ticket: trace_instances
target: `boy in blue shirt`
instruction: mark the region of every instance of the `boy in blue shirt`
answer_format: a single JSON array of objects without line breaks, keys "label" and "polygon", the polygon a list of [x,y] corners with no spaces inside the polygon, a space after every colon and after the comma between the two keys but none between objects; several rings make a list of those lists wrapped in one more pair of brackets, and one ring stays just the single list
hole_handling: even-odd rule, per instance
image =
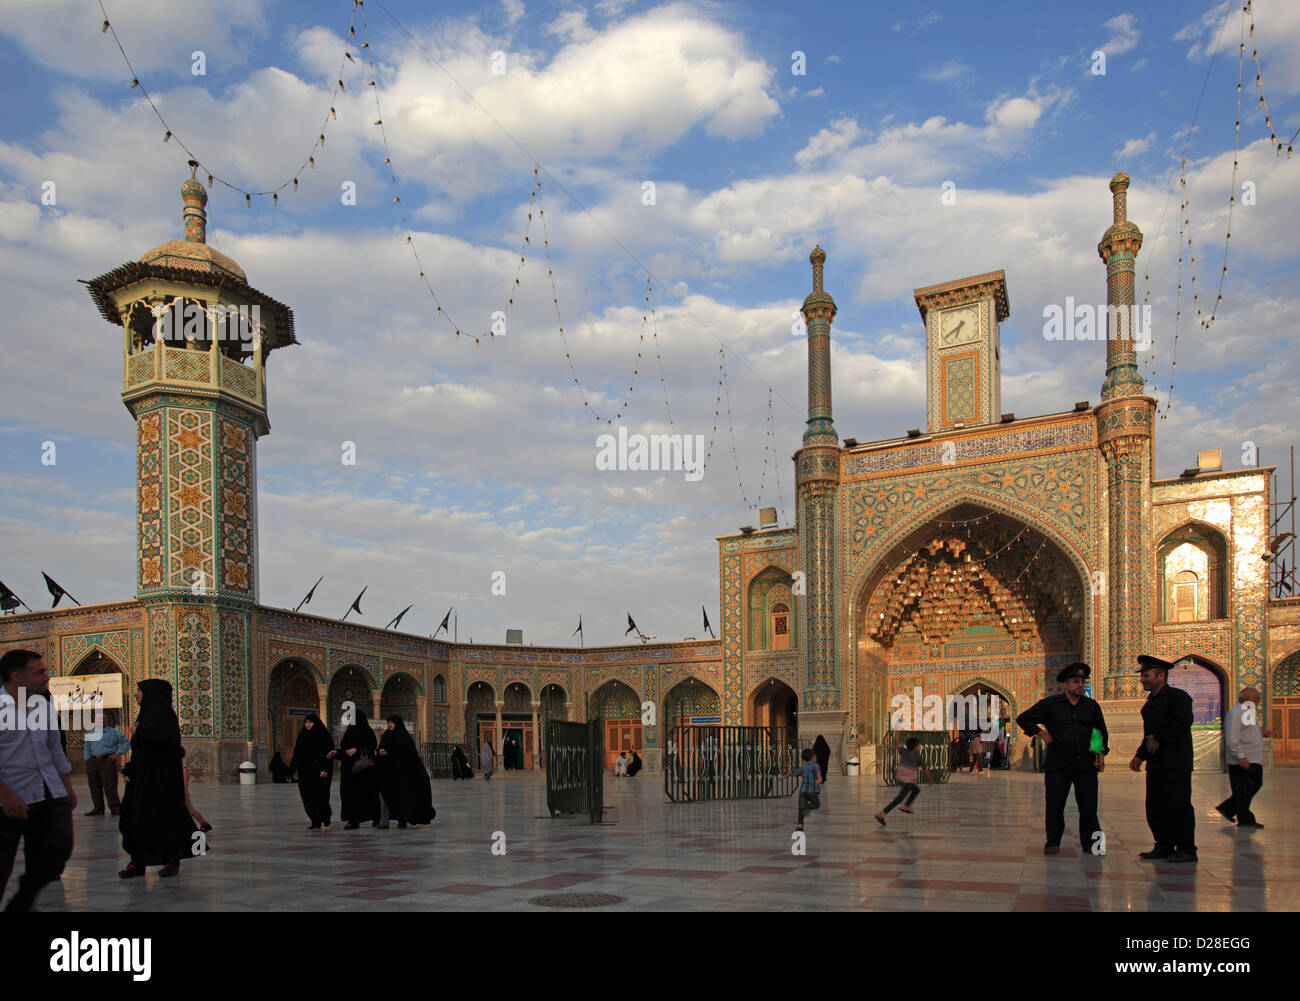
[{"label": "boy in blue shirt", "polygon": [[794,776],[799,777],[798,800],[798,816],[797,831],[803,831],[805,812],[820,808],[819,795],[819,787],[822,782],[821,769],[814,760],[814,752],[810,747],[802,751],[803,764],[798,768],[784,774],[782,778]]}]

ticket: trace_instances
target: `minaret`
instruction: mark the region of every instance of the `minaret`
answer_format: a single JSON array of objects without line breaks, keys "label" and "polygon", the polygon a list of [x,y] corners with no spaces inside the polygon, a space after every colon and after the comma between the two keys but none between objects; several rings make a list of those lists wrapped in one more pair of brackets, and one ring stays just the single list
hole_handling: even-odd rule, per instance
[{"label": "minaret", "polygon": [[1113,198],[1113,221],[1097,247],[1107,269],[1107,370],[1097,414],[1099,445],[1107,466],[1108,502],[1109,567],[1102,582],[1107,598],[1109,660],[1101,690],[1107,698],[1138,695],[1136,656],[1152,652],[1151,581],[1153,572],[1150,524],[1142,515],[1148,506],[1152,471],[1154,400],[1145,394],[1134,349],[1135,259],[1142,242],[1141,230],[1127,219],[1126,193],[1131,179],[1120,172],[1109,182]]},{"label": "minaret", "polygon": [[795,455],[798,522],[797,569],[803,572],[805,593],[797,603],[801,619],[799,724],[805,734],[823,733],[831,744],[834,763],[841,759],[847,719],[842,692],[842,655],[838,640],[838,544],[840,448],[832,420],[831,391],[830,326],[836,314],[835,303],[823,288],[824,251],[818,245],[810,256],[813,272],[813,290],[803,304],[808,343],[808,419],[802,447]]},{"label": "minaret", "polygon": [[124,375],[121,398],[137,424],[137,598],[147,607],[148,676],[172,680],[192,771],[235,782],[238,762],[251,757],[251,613],[258,600],[257,547],[256,440],[268,432],[265,369],[269,351],[295,343],[292,310],[248,285],[241,266],[206,243],[206,192],[193,173],[197,165],[191,160],[192,175],[182,186],[185,239],[169,241],[85,284],[105,319],[123,328]]}]

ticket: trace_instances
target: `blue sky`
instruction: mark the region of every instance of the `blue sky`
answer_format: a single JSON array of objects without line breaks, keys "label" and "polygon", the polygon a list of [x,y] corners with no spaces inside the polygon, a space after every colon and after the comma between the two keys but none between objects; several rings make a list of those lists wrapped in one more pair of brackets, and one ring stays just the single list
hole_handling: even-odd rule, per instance
[{"label": "blue sky", "polygon": [[[650,330],[641,320],[647,266],[674,430],[712,439],[720,343],[725,344],[737,463],[724,419],[704,479],[595,469],[595,422],[584,411],[557,331],[536,218],[507,337],[477,346],[454,338],[422,289],[392,200],[363,50],[356,43],[316,166],[274,205],[212,187],[208,241],[240,261],[253,285],[295,308],[300,346],[274,355],[269,368],[271,434],[259,443],[262,602],[292,606],[321,573],[326,576],[309,611],[337,616],[365,584],[364,622],[380,624],[414,601],[404,627],[429,633],[455,604],[462,638],[501,641],[507,627],[523,627],[527,642],[565,642],[581,611],[588,643],[619,641],[628,609],[646,632],[668,640],[699,634],[699,605],[717,622],[717,536],[756,522],[745,501],[792,510],[791,462],[805,418],[805,343],[790,333],[790,316],[810,287],[807,252],[820,241],[839,314],[833,331],[836,429],[864,441],[895,436],[924,422],[923,336],[912,289],[1003,267],[1013,312],[1003,328],[1003,407],[1025,417],[1098,398],[1105,347],[1044,341],[1043,307],[1066,301],[1105,302],[1104,269],[1094,248],[1111,215],[1106,181],[1121,168],[1133,177],[1129,214],[1146,235],[1138,276],[1150,265],[1155,347],[1143,363],[1163,407],[1169,382],[1178,245],[1178,163],[1216,41],[1221,45],[1188,148],[1188,189],[1200,287],[1217,287],[1231,176],[1239,4],[974,4],[697,4],[496,2],[476,7],[392,0],[385,5],[477,100],[473,104],[374,2],[366,7],[381,106],[401,195],[425,269],[450,314],[483,329],[511,289],[533,167],[499,123],[541,163],[558,295],[572,361],[596,410],[619,412],[631,432],[669,431]],[[187,158],[142,101],[93,2],[0,2],[0,58],[0,281],[8,312],[0,416],[0,579],[41,608],[43,568],[85,603],[130,596],[134,563],[132,424],[120,401],[120,331],[103,323],[78,284],[181,234],[179,189]],[[172,129],[213,173],[257,191],[292,177],[319,132],[345,46],[350,3],[106,3],[114,27]],[[1238,182],[1255,184],[1257,205],[1237,204],[1224,302],[1211,333],[1182,322],[1174,404],[1157,428],[1158,474],[1176,475],[1202,447],[1220,447],[1231,469],[1249,440],[1273,463],[1295,439],[1298,162],[1272,154],[1247,49]],[[1261,0],[1254,4],[1266,95],[1281,136],[1300,129],[1300,5]],[[357,466],[339,464],[343,440],[357,442]],[[58,442],[58,464],[40,465],[45,440]],[[506,596],[489,593],[494,570],[507,573]],[[356,183],[357,205],[340,204],[343,182]],[[956,205],[940,204],[943,182],[956,184]],[[57,204],[41,204],[44,182],[56,183]],[[204,52],[206,74],[192,74],[194,51]],[[770,389],[776,449],[766,435]]]}]

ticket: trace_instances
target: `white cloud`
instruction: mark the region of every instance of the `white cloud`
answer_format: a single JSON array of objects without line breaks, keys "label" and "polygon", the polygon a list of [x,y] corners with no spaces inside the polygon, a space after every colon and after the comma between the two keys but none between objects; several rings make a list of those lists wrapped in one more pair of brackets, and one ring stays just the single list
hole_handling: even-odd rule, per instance
[{"label": "white cloud", "polygon": [[971,68],[959,60],[953,59],[939,66],[932,67],[925,70],[920,74],[922,78],[932,82],[947,82],[964,78],[970,74]]},{"label": "white cloud", "polygon": [[525,16],[526,12],[525,4],[520,0],[501,0],[503,11],[507,25],[512,27]]},{"label": "white cloud", "polygon": [[1153,130],[1146,137],[1128,140],[1115,154],[1116,159],[1122,160],[1149,151],[1157,138],[1157,133]]},{"label": "white cloud", "polygon": [[1110,56],[1121,54],[1132,50],[1137,44],[1142,34],[1136,27],[1137,19],[1135,14],[1125,13],[1113,17],[1105,22],[1103,26],[1110,30],[1110,37],[1099,47]]}]

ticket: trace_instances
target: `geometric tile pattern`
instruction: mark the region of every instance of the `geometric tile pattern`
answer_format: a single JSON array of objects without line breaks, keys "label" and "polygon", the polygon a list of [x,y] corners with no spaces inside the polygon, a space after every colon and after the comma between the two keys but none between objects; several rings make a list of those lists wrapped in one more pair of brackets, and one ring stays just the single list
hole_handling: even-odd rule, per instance
[{"label": "geometric tile pattern", "polygon": [[189,589],[198,581],[208,589],[216,587],[213,456],[213,414],[209,411],[168,408],[166,412],[167,496],[167,586],[176,589]]}]

